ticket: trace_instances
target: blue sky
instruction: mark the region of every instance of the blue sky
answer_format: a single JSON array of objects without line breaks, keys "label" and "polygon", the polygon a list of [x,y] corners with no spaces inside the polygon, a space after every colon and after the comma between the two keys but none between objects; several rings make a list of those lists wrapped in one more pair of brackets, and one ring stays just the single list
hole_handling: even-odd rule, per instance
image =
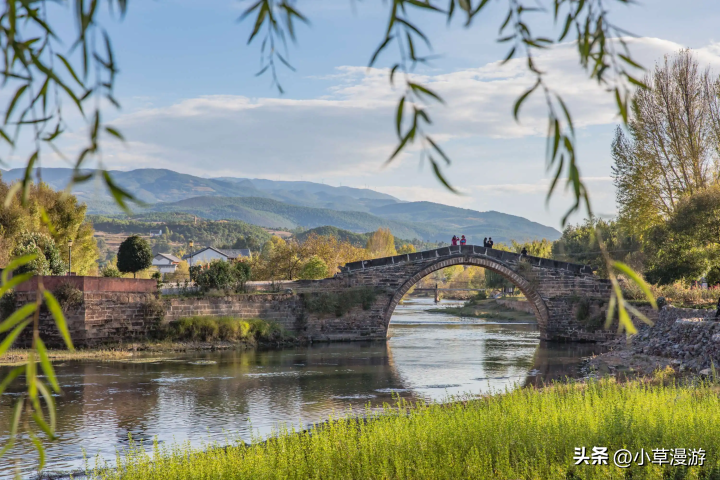
[{"label": "blue sky", "polygon": [[[202,176],[226,176],[317,181],[333,185],[366,186],[408,200],[428,200],[480,210],[497,210],[558,227],[569,199],[558,197],[546,208],[547,175],[544,166],[544,111],[539,103],[528,104],[519,126],[511,117],[512,102],[531,82],[520,61],[499,67],[507,46],[495,43],[506,1],[493,1],[486,15],[467,30],[457,21],[448,27],[441,16],[417,17],[440,57],[417,74],[447,98],[447,106],[432,109],[436,120],[433,133],[454,160],[446,175],[465,195],[456,197],[442,188],[412,151],[387,168],[381,168],[395,144],[393,117],[397,92],[390,89],[385,69],[394,55],[383,57],[376,70],[366,69],[369,57],[382,37],[389,7],[379,0],[302,0],[296,3],[313,24],[298,27],[298,45],[291,45],[289,55],[298,72],[280,69],[285,95],[278,95],[268,76],[254,77],[259,68],[259,45],[246,45],[250,24],[235,22],[248,2],[225,0],[159,0],[131,2],[124,22],[108,21],[120,70],[116,94],[124,108],[112,118],[128,140],[126,145],[105,145],[104,164],[112,169],[165,168]],[[569,101],[579,128],[579,150],[582,172],[587,179],[596,213],[611,215],[616,210],[610,177],[610,143],[617,122],[610,97],[580,74],[572,46],[565,45],[544,53],[540,59],[554,85]],[[631,42],[633,54],[647,67],[682,46],[695,49],[702,64],[720,72],[720,39],[715,36],[720,19],[720,2],[705,0],[689,2],[657,0],[628,7],[611,4],[613,21],[640,37]],[[62,160],[45,159],[44,166],[63,166]],[[20,155],[10,165],[22,166]]]}]

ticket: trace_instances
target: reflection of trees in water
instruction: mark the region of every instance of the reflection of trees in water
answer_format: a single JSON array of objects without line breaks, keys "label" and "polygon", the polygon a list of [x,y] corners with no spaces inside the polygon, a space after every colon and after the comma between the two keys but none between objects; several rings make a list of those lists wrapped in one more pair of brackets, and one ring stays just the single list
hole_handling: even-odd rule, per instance
[{"label": "reflection of trees in water", "polygon": [[577,378],[580,373],[581,362],[583,358],[606,351],[604,347],[597,344],[585,343],[567,343],[540,341],[533,358],[533,372],[537,375],[529,375],[524,382],[526,386],[532,385],[539,386],[556,381],[560,381],[570,378]]},{"label": "reflection of trees in water", "polygon": [[488,376],[508,376],[524,370],[531,370],[533,363],[533,358],[531,354],[537,342],[537,338],[528,336],[527,333],[537,331],[537,325],[497,325],[495,326],[486,326],[487,330],[495,329],[496,337],[490,337],[484,340],[484,353],[482,361],[483,367]]}]

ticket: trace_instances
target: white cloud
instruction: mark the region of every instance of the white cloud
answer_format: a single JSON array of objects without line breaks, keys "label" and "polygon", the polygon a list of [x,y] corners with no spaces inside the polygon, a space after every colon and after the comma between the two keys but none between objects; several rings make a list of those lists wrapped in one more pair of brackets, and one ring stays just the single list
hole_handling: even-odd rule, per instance
[{"label": "white cloud", "polygon": [[[200,175],[254,176],[281,179],[320,175],[326,178],[367,176],[377,174],[395,145],[393,118],[398,93],[388,85],[387,71],[360,67],[340,67],[332,78],[335,83],[324,97],[312,99],[266,98],[220,95],[188,99],[168,107],[143,109],[120,117],[116,122],[130,141],[129,145],[111,150],[113,167],[126,168],[154,166],[172,168]],[[447,106],[432,106],[431,111],[435,121],[431,134],[446,143],[461,138],[518,138],[544,135],[546,112],[541,96],[532,99],[523,107],[520,124],[512,119],[510,109],[514,101],[533,81],[523,62],[518,59],[503,66],[497,61],[477,68],[447,73],[418,75],[417,79],[440,93],[447,102]],[[562,94],[571,109],[577,128],[617,122],[612,96],[584,76],[577,64],[577,54],[573,45],[565,45],[542,53],[536,61],[546,71],[549,84]],[[635,57],[647,66],[665,54],[681,47],[665,40],[643,38],[630,41]],[[697,51],[702,63],[719,65],[718,44]],[[534,189],[517,185],[508,189]],[[402,160],[390,166],[397,169]]]}]

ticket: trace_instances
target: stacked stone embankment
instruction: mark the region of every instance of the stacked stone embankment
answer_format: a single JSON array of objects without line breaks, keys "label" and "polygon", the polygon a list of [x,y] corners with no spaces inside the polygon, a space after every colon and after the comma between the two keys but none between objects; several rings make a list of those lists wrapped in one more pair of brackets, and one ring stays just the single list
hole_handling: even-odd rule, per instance
[{"label": "stacked stone embankment", "polygon": [[679,360],[687,368],[694,370],[701,370],[709,368],[713,363],[716,367],[720,366],[720,321],[716,320],[714,310],[683,309],[666,306],[659,313],[658,319],[654,326],[643,325],[639,327],[639,333],[633,337],[631,347],[634,353],[664,357]]}]

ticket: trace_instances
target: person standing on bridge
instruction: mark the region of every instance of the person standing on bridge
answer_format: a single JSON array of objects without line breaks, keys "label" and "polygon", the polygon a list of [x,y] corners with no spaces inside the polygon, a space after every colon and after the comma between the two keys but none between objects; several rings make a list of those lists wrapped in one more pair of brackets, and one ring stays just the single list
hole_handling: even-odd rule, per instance
[{"label": "person standing on bridge", "polygon": [[521,251],[521,255],[522,257],[526,257],[528,253],[526,247],[523,247]]},{"label": "person standing on bridge", "polygon": [[457,236],[454,235],[452,238],[451,243],[452,246],[456,246],[457,244],[457,240],[458,242]]},{"label": "person standing on bridge", "polygon": [[488,243],[487,238],[486,236],[483,241],[483,247],[487,248],[488,247]]},{"label": "person standing on bridge", "polygon": [[467,241],[464,235],[461,236],[460,245],[462,245],[463,246],[467,244]]},{"label": "person standing on bridge", "polygon": [[494,243],[491,237],[489,239],[488,238],[487,247],[492,249],[494,244]]}]

